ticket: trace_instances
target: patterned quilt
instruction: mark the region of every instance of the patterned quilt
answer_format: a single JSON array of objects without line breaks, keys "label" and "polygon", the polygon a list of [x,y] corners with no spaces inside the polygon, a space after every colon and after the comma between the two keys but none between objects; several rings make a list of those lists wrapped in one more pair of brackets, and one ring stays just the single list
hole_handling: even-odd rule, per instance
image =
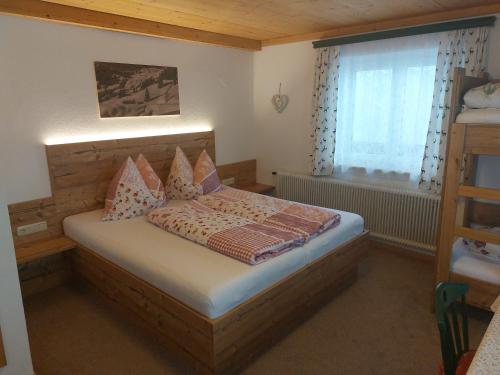
[{"label": "patterned quilt", "polygon": [[165,207],[151,211],[147,216],[148,221],[167,231],[200,244],[218,252],[249,264],[257,264],[276,256],[304,243],[304,238],[299,234],[274,227],[257,223],[245,218],[213,210],[196,201],[191,201],[180,207]]},{"label": "patterned quilt", "polygon": [[199,202],[215,210],[248,219],[253,221],[300,234],[307,240],[340,223],[341,215],[332,210],[288,201],[272,197],[245,191],[228,187],[224,187],[223,189],[217,192],[201,196],[197,198]]}]

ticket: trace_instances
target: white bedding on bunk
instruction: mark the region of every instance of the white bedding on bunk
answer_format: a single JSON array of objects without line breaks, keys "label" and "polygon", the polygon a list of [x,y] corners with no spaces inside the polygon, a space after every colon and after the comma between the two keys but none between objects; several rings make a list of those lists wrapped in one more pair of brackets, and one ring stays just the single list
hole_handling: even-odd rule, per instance
[{"label": "white bedding on bunk", "polygon": [[[101,222],[102,209],[68,217],[64,221],[64,230],[66,235],[107,259],[179,300],[209,318],[218,317],[270,286],[361,233],[364,227],[363,218],[356,214],[339,211],[342,217],[340,225],[323,233],[303,246],[258,265],[251,266],[169,233],[147,222],[143,217],[113,222]],[[181,205],[183,201],[170,201],[169,205]]]},{"label": "white bedding on bunk", "polygon": [[467,109],[463,111],[457,116],[456,121],[458,123],[500,123],[500,108],[482,108],[478,109]]},{"label": "white bedding on bunk", "polygon": [[452,257],[451,270],[456,273],[495,284],[500,284],[500,264],[488,261],[473,254],[467,250],[467,246],[463,243],[462,238],[458,238],[453,247],[453,253]]}]

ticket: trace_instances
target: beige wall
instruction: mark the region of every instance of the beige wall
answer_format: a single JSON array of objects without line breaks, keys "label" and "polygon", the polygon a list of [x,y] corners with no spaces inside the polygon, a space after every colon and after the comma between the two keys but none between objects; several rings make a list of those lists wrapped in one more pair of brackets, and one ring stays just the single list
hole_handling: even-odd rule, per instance
[{"label": "beige wall", "polygon": [[[0,128],[0,159],[13,166],[1,184],[9,202],[21,201],[51,195],[44,152],[44,142],[62,142],[68,137],[82,137],[90,141],[107,134],[112,137],[133,136],[151,131],[156,133],[212,127],[216,133],[216,147],[218,164],[255,158],[253,123],[252,87],[253,57],[251,52],[228,48],[176,41],[5,16],[0,16],[0,99],[3,124]],[[172,66],[178,67],[181,111],[181,116],[169,116],[103,119],[99,118],[93,61],[103,61]]]},{"label": "beige wall", "polygon": [[[79,27],[5,16],[0,16],[0,110],[2,121],[0,128],[0,168],[1,174],[0,199],[0,318],[9,365],[0,371],[0,375],[23,375],[32,373],[23,309],[19,291],[19,284],[6,210],[7,203],[34,199],[51,195],[43,143],[82,139],[91,140],[100,138],[104,135],[110,137],[124,137],[211,128],[215,129],[217,158],[220,164],[255,158],[252,93],[253,57],[251,52]],[[98,115],[96,89],[93,61],[104,61],[171,66],[178,67],[180,89],[181,115],[176,117],[112,119],[101,120]]]},{"label": "beige wall", "polygon": [[[309,170],[308,156],[311,146],[309,142],[312,98],[312,89],[314,76],[313,67],[315,56],[311,41],[284,45],[265,47],[262,51],[254,53],[254,94],[255,122],[257,139],[258,177],[259,181],[273,183],[271,172],[279,169],[307,174]],[[478,183],[485,186],[500,187],[500,158],[492,157],[482,157],[479,164]],[[488,70],[495,77],[500,78],[500,19],[499,14],[497,24],[490,32],[490,54],[488,60]],[[287,109],[281,114],[277,114],[273,109],[270,102],[271,98],[278,90],[279,81],[283,83],[283,93],[289,95],[290,101]]]}]

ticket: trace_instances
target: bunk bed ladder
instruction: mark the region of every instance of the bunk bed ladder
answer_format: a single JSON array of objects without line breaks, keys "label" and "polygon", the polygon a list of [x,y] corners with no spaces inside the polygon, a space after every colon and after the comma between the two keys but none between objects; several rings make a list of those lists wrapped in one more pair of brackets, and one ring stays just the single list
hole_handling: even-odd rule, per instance
[{"label": "bunk bed ladder", "polygon": [[[457,237],[461,237],[500,245],[500,235],[494,233],[468,227],[469,212],[468,211],[471,200],[476,199],[500,202],[500,190],[474,186],[475,164],[476,155],[500,155],[500,124],[472,124],[454,123],[451,127],[448,147],[440,217],[436,263],[436,285],[440,282],[446,282],[459,276],[450,273],[450,267],[453,246]],[[474,304],[484,308],[488,301],[482,300]],[[499,290],[500,286],[489,284],[488,288],[492,290]],[[474,279],[468,279],[469,282],[474,283]],[[463,277],[460,281],[465,281]]]}]

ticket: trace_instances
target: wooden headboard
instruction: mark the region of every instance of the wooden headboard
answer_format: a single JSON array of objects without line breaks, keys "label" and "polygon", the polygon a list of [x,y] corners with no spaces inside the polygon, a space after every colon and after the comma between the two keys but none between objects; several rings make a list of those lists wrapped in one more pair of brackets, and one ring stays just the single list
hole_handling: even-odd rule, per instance
[{"label": "wooden headboard", "polygon": [[[193,164],[204,148],[215,162],[215,137],[213,131],[204,132],[126,139],[55,145],[46,146],[46,153],[52,192],[52,197],[14,204],[9,206],[12,231],[15,245],[19,245],[39,240],[58,236],[63,234],[62,221],[67,216],[103,207],[108,185],[110,181],[123,162],[129,155],[134,158],[140,153],[144,154],[161,179],[165,180],[169,171],[175,152],[176,146],[180,146]],[[18,226],[37,222],[47,220],[48,230],[30,235],[19,237],[16,232]]]}]

